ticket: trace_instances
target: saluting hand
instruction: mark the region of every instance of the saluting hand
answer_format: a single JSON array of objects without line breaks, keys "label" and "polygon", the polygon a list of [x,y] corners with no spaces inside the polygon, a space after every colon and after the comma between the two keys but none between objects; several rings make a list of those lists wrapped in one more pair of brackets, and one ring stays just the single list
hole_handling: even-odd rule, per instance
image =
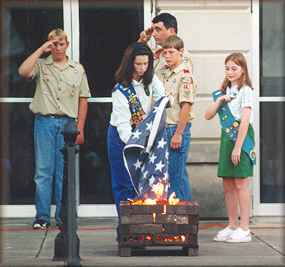
[{"label": "saluting hand", "polygon": [[46,41],[41,47],[41,49],[43,53],[47,53],[49,52],[55,47],[54,43],[59,41],[56,40],[54,39],[52,40]]},{"label": "saluting hand", "polygon": [[139,36],[138,42],[145,43],[147,43],[150,39],[152,35],[153,29],[154,28],[150,27],[140,33],[140,38]]}]

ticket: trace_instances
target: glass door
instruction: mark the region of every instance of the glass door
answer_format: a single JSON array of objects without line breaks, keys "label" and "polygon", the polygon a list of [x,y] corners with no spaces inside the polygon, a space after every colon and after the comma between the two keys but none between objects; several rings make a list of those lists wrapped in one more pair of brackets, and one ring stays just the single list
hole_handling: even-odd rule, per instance
[{"label": "glass door", "polygon": [[259,1],[259,19],[260,67],[260,72],[259,81],[260,87],[258,100],[259,134],[258,132],[259,148],[259,165],[257,171],[259,179],[257,184],[257,188],[254,214],[262,216],[273,215],[280,216],[284,213],[285,191],[284,168],[284,145],[285,125],[284,121],[285,109],[285,39],[284,35],[285,27],[285,2],[281,0],[271,1]]},{"label": "glass door", "polygon": [[11,217],[19,217],[23,216],[30,217],[34,216],[34,184],[33,180],[34,170],[33,133],[33,116],[28,107],[34,93],[35,85],[33,81],[26,81],[19,76],[17,70],[22,61],[42,44],[47,39],[47,35],[50,30],[57,27],[63,27],[63,4],[62,0],[5,0],[0,3],[1,11],[0,22],[1,30],[1,62],[0,73],[1,77],[0,104],[2,118],[1,131],[1,150],[0,154],[1,164],[3,168],[2,185],[1,189],[3,193],[2,201],[3,215]]},{"label": "glass door", "polygon": [[89,107],[85,133],[86,143],[80,147],[80,153],[79,169],[80,177],[80,197],[79,216],[115,216],[116,214],[111,188],[111,179],[107,157],[106,136],[112,105],[111,100],[111,94],[114,83],[114,74],[119,64],[123,54],[124,49],[132,42],[137,40],[140,32],[144,29],[146,1],[140,0],[123,0],[119,1],[101,0],[79,0],[79,55],[81,64],[85,67],[91,91],[92,98],[89,101]]}]

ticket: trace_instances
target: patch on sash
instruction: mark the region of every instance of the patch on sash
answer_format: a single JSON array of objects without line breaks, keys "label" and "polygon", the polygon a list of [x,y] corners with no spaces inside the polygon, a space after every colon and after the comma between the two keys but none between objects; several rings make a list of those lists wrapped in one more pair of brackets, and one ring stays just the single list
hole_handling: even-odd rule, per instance
[{"label": "patch on sash", "polygon": [[188,83],[183,83],[183,89],[186,91],[190,91],[192,87],[191,85],[193,84],[186,82]]},{"label": "patch on sash", "polygon": [[256,153],[254,149],[250,151],[250,157],[251,159],[255,159],[256,157]]},{"label": "patch on sash", "polygon": [[184,84],[185,83],[193,84],[193,80],[191,76],[189,75],[184,75],[185,76],[182,76],[181,80]]}]

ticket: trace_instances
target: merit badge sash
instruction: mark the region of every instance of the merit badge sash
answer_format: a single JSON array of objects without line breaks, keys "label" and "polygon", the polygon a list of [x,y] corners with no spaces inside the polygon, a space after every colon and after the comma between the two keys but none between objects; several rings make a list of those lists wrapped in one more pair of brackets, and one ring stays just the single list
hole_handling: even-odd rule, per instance
[{"label": "merit badge sash", "polygon": [[[222,129],[233,142],[235,143],[237,138],[240,121],[236,120],[232,113],[231,112],[229,107],[227,103],[225,103],[219,108],[218,112],[220,123]],[[242,148],[242,149],[249,157],[251,161],[251,162],[253,166],[256,162],[256,154],[254,148],[254,140],[247,133],[247,137],[246,135]],[[212,95],[215,102],[217,100],[216,99],[224,94],[221,90],[217,90],[212,93]]]},{"label": "merit badge sash", "polygon": [[137,96],[134,88],[132,84],[128,85],[130,86],[126,88],[125,89],[123,85],[119,84],[118,84],[114,87],[117,89],[122,92],[122,94],[126,97],[129,104],[129,108],[131,113],[131,124],[133,129],[143,120],[145,113],[139,100]]}]

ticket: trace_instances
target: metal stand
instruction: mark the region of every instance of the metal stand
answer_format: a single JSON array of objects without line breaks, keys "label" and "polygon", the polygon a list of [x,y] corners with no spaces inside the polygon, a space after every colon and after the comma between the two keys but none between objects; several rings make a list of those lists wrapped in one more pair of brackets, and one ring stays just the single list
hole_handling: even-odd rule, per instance
[{"label": "metal stand", "polygon": [[76,196],[75,166],[76,153],[78,153],[77,145],[76,147],[75,143],[76,137],[79,132],[75,124],[76,123],[68,123],[65,127],[63,132],[65,143],[63,151],[65,164],[64,165],[64,173],[63,190],[62,201],[61,216],[63,224],[60,228],[60,232],[58,234],[55,239],[54,261],[65,261],[65,265],[75,267],[80,265],[80,259],[79,252],[80,242],[79,238],[77,234],[77,219]]}]

